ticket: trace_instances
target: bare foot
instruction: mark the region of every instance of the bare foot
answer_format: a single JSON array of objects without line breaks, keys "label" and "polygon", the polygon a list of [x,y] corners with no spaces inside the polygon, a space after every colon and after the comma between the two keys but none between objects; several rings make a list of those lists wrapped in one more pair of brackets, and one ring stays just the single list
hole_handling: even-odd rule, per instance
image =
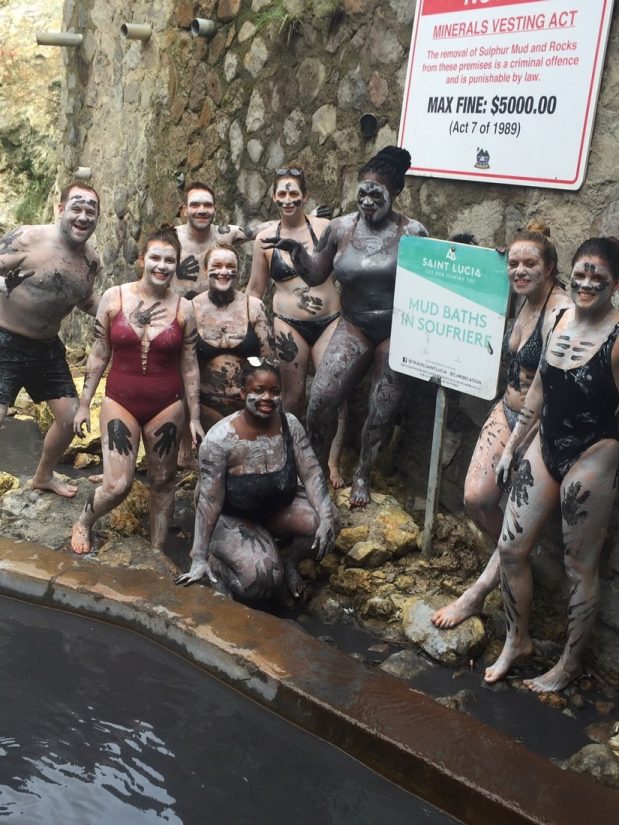
[{"label": "bare foot", "polygon": [[284,569],[286,581],[289,591],[296,600],[301,596],[305,589],[305,584],[299,572],[295,563],[291,561],[284,561]]},{"label": "bare foot", "polygon": [[350,507],[364,507],[370,502],[370,491],[368,482],[361,478],[355,477],[353,480],[350,498]]},{"label": "bare foot", "polygon": [[91,483],[96,484],[101,484],[103,480],[103,474],[101,473],[99,474],[95,474],[88,476],[88,479]]},{"label": "bare foot", "polygon": [[35,476],[32,480],[32,488],[34,489],[47,490],[55,493],[60,496],[70,498],[74,497],[77,492],[77,487],[66,483],[62,481],[56,475],[52,474],[48,479],[39,479]]},{"label": "bare foot", "polygon": [[329,466],[329,470],[330,482],[334,490],[340,489],[346,486],[346,483],[339,470],[339,467],[335,467]]},{"label": "bare foot", "polygon": [[90,552],[91,548],[91,542],[90,529],[85,526],[78,520],[73,526],[71,540],[71,549],[77,554],[81,555]]},{"label": "bare foot", "polygon": [[481,612],[483,608],[484,599],[483,595],[479,597],[473,590],[473,588],[468,588],[460,597],[446,605],[440,608],[432,615],[431,620],[434,625],[441,629],[447,629],[455,627],[468,618]]},{"label": "bare foot", "polygon": [[500,656],[494,664],[486,669],[484,677],[484,681],[490,683],[494,683],[501,680],[506,676],[514,662],[519,659],[531,655],[533,648],[530,638],[527,637],[517,644],[514,642],[506,642]]},{"label": "bare foot", "polygon": [[560,691],[576,678],[581,673],[581,669],[580,665],[569,667],[563,664],[560,660],[552,669],[538,677],[522,681],[532,691],[538,693]]}]

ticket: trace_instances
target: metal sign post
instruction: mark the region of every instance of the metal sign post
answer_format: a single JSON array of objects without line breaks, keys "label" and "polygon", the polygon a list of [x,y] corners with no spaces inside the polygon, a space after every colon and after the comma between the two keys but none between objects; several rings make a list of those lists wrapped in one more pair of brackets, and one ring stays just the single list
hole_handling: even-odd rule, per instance
[{"label": "metal sign post", "polygon": [[438,506],[441,479],[443,447],[447,410],[447,397],[444,389],[439,383],[437,390],[430,464],[428,483],[421,556],[427,559],[432,556],[432,537],[434,522]]}]

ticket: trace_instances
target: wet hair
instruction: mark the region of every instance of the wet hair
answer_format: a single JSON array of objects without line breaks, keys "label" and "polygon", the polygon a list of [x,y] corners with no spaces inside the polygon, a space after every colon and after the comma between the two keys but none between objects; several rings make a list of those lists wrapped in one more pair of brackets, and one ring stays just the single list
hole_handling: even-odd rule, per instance
[{"label": "wet hair", "polygon": [[197,190],[209,192],[215,204],[215,195],[213,189],[208,185],[202,182],[198,181],[194,181],[189,184],[185,190],[183,202],[186,207],[188,203],[188,196],[190,191]]},{"label": "wet hair", "polygon": [[470,245],[478,245],[478,242],[473,233],[466,232],[456,233],[449,237],[449,241]]},{"label": "wet hair", "polygon": [[63,205],[66,204],[72,190],[78,188],[91,193],[95,196],[99,205],[100,205],[100,198],[98,192],[91,186],[79,180],[73,180],[66,186],[61,191],[59,200]]},{"label": "wet hair", "polygon": [[237,250],[230,244],[222,243],[209,248],[205,254],[203,263],[205,271],[208,266],[208,262],[214,253],[220,251],[227,251],[231,252],[235,255],[237,262],[237,267],[239,263],[239,256]]},{"label": "wet hair", "polygon": [[406,173],[410,167],[411,157],[408,151],[395,146],[387,146],[381,150],[361,167],[358,174],[358,180],[362,180],[364,175],[368,173],[373,173],[387,181],[392,194],[397,195],[404,187]]},{"label": "wet hair", "polygon": [[[305,177],[305,171],[303,165],[299,162],[295,160],[288,163],[289,164],[278,167],[274,170],[274,177],[272,190],[273,196],[275,194],[278,181],[285,178],[291,178],[298,182],[300,190],[304,196],[307,194],[307,185]],[[294,174],[290,172],[293,170],[301,174]]]},{"label": "wet hair", "polygon": [[572,268],[582,257],[598,257],[606,261],[610,269],[614,282],[619,281],[619,239],[613,236],[606,236],[602,237],[595,237],[585,240],[577,249],[572,259]]},{"label": "wet hair", "polygon": [[533,243],[540,247],[544,263],[546,267],[551,267],[551,273],[556,281],[558,277],[558,256],[556,247],[554,243],[550,238],[550,227],[542,221],[533,219],[527,223],[525,227],[516,231],[509,248],[515,243],[522,241]]},{"label": "wet hair", "polygon": [[245,388],[250,377],[259,372],[268,372],[276,376],[281,385],[281,372],[278,365],[275,361],[268,359],[259,359],[259,363],[254,364],[247,361],[240,374],[240,384],[241,388]]},{"label": "wet hair", "polygon": [[140,252],[142,256],[146,254],[149,244],[153,242],[159,242],[167,244],[173,247],[176,253],[177,259],[177,265],[180,261],[181,255],[181,247],[174,227],[168,224],[164,224],[148,234],[143,240]]}]

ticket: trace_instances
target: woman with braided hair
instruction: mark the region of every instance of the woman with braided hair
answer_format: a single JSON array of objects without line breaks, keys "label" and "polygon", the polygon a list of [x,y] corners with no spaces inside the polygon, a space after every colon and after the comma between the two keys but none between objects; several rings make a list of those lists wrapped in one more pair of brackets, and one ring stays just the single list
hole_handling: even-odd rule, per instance
[{"label": "woman with braided hair", "polygon": [[379,450],[391,437],[404,377],[390,370],[388,359],[399,239],[404,235],[428,236],[423,224],[393,211],[393,202],[404,186],[406,172],[410,164],[410,154],[405,150],[391,146],[383,149],[361,167],[358,176],[357,203],[358,211],[335,219],[326,227],[311,256],[297,240],[275,237],[264,239],[265,248],[275,248],[289,252],[296,271],[310,287],[324,283],[332,273],[340,285],[341,316],[314,378],[308,406],[307,421],[310,440],[322,466],[326,467],[328,450],[336,430],[338,409],[371,368],[372,378],[367,417],[362,430],[360,458],[353,476],[351,506],[365,506],[370,500],[370,472]]}]

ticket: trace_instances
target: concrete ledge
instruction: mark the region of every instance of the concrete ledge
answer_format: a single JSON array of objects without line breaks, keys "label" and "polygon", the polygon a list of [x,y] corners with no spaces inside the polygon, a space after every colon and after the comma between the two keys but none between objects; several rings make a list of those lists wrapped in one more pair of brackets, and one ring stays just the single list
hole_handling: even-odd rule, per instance
[{"label": "concrete ledge", "polygon": [[619,794],[575,773],[563,771],[482,723],[447,708],[384,673],[371,670],[338,651],[313,639],[293,624],[217,596],[206,587],[178,588],[166,577],[151,571],[107,568],[94,561],[72,557],[29,543],[18,543],[0,538],[0,593],[68,610],[134,629],[181,654],[285,718],[335,744],[391,780],[468,824],[481,825],[536,823],[563,825],[581,825],[593,815],[597,825],[615,825],[619,808]]}]

